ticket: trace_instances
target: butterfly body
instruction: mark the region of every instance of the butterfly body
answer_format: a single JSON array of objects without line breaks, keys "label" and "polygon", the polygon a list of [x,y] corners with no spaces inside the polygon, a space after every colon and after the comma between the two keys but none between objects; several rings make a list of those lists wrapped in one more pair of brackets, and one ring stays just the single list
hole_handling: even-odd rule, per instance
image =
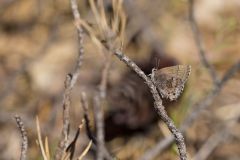
[{"label": "butterfly body", "polygon": [[175,65],[177,66],[166,67],[158,70],[154,69],[152,71],[151,77],[152,81],[153,81],[162,97],[162,98],[166,98],[171,100],[171,101],[175,100],[179,97],[182,92],[184,88],[184,85],[188,78],[190,74],[191,70],[191,66],[189,65]]}]

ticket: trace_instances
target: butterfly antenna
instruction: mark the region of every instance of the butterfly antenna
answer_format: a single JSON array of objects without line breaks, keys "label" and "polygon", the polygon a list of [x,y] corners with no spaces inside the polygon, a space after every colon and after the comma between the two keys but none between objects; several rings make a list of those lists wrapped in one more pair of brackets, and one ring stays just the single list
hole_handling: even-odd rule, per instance
[{"label": "butterfly antenna", "polygon": [[160,58],[159,60],[156,56],[155,59],[155,67],[153,68],[158,69],[159,69],[160,63]]},{"label": "butterfly antenna", "polygon": [[160,59],[157,59],[157,60],[156,64],[157,62],[156,66],[157,64],[157,69],[159,69],[160,65]]},{"label": "butterfly antenna", "polygon": [[[157,65],[157,57],[155,57],[155,66]],[[155,68],[155,67],[154,67],[154,68]]]}]

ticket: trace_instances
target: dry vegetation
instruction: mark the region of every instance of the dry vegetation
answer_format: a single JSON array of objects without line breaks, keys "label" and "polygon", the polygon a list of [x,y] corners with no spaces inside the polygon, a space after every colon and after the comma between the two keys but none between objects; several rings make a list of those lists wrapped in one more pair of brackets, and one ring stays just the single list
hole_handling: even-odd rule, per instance
[{"label": "dry vegetation", "polygon": [[[239,123],[240,113],[240,16],[239,12],[240,4],[239,0],[195,0],[184,1],[166,0],[155,1],[113,0],[56,1],[40,0],[35,1],[27,0],[1,0],[0,5],[0,77],[1,81],[0,90],[0,159],[42,159],[47,160],[54,159],[58,160],[77,159],[137,159],[145,160],[156,159],[180,159],[185,160],[187,151],[187,159],[206,160],[237,160],[240,156],[240,127]],[[171,102],[161,98],[149,76],[153,68],[157,66],[159,60],[159,68],[181,64],[188,64],[192,66],[192,71],[181,97],[177,101]]]}]

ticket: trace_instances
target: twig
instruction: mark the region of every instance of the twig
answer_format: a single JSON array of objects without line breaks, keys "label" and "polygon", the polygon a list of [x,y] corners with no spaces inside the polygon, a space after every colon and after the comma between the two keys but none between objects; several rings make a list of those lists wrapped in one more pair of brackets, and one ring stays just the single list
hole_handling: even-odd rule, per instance
[{"label": "twig", "polygon": [[223,77],[220,81],[217,86],[215,86],[213,90],[208,93],[206,97],[205,97],[193,106],[193,111],[191,111],[191,113],[183,123],[181,127],[181,130],[185,131],[193,122],[196,118],[197,119],[201,112],[207,108],[212,103],[214,99],[219,93],[226,83],[234,74],[240,70],[240,61],[239,61],[229,68],[225,73]]},{"label": "twig", "polygon": [[213,81],[214,85],[217,85],[219,81],[219,80],[216,73],[215,69],[213,67],[208,61],[206,57],[206,53],[204,45],[201,37],[200,32],[198,28],[197,22],[196,22],[194,14],[194,0],[189,0],[189,20],[190,24],[193,34],[196,45],[198,49],[198,54],[199,52],[200,59],[203,64],[207,69]]},{"label": "twig", "polygon": [[17,126],[20,132],[22,140],[21,149],[21,151],[20,160],[26,160],[28,147],[28,142],[27,133],[25,129],[24,124],[20,116],[19,115],[15,115],[15,119],[17,124]]},{"label": "twig", "polygon": [[69,119],[70,99],[70,95],[73,88],[77,80],[79,73],[80,68],[82,64],[84,50],[83,47],[83,31],[80,24],[78,23],[77,23],[80,19],[80,13],[79,13],[77,4],[76,0],[71,0],[71,5],[72,11],[76,25],[78,36],[78,41],[79,43],[78,48],[79,46],[78,52],[78,56],[76,65],[72,74],[68,74],[65,81],[65,88],[63,102],[63,123],[62,134],[61,139],[59,143],[58,148],[55,155],[55,159],[57,160],[61,159],[63,153],[66,147],[67,147],[69,130],[70,124]]},{"label": "twig", "polygon": [[84,124],[84,119],[82,119],[82,121],[78,128],[74,138],[67,148],[66,149],[65,154],[64,152],[64,157],[68,157],[69,160],[72,160],[74,155],[76,144],[78,138],[80,134],[80,132]]},{"label": "twig", "polygon": [[[105,13],[103,2],[102,0],[99,1],[100,12],[97,14],[95,14],[96,21],[98,21],[98,16],[102,18],[100,19],[99,24],[99,29],[102,30],[102,33],[106,40],[107,51],[105,54],[105,59],[104,68],[103,66],[101,81],[99,85],[99,89],[95,96],[94,97],[94,115],[96,128],[97,138],[97,148],[96,159],[99,160],[103,160],[104,158],[104,151],[107,151],[108,154],[107,148],[105,146],[104,119],[103,103],[105,99],[107,93],[106,93],[108,78],[111,62],[112,52],[108,52],[112,50],[113,43],[111,40],[110,28],[108,26]],[[89,1],[92,2],[92,6],[94,6],[94,4],[92,0]],[[93,13],[94,11],[94,7],[92,7]]]},{"label": "twig", "polygon": [[61,136],[61,138],[59,142],[58,147],[56,151],[55,158],[56,160],[60,160],[67,146],[70,126],[69,114],[70,104],[70,95],[72,88],[70,87],[72,79],[72,76],[69,74],[68,74],[65,81],[65,89],[63,97],[63,126]]},{"label": "twig", "polygon": [[111,60],[112,54],[110,54],[110,53],[105,56],[105,61],[102,73],[102,77],[99,87],[99,92],[101,99],[104,99],[106,96],[107,82],[110,68],[111,64]]},{"label": "twig", "polygon": [[105,139],[104,134],[105,136],[104,129],[104,113],[102,104],[105,99],[107,92],[106,94],[107,87],[108,77],[111,64],[111,60],[112,54],[108,53],[109,54],[105,55],[105,61],[102,73],[102,76],[101,81],[99,85],[99,90],[95,96],[94,99],[94,115],[96,124],[97,136],[97,160],[102,160],[104,155],[104,152],[108,153],[108,151],[106,147],[105,146]]},{"label": "twig", "polygon": [[104,129],[103,116],[104,118],[103,111],[103,107],[102,109],[99,95],[95,95],[94,100],[94,114],[96,126],[97,138],[97,160],[103,160],[104,156],[103,158],[103,149],[105,145],[104,142]]},{"label": "twig", "polygon": [[87,95],[83,92],[82,91],[81,98],[81,104],[83,108],[84,116],[84,118],[86,126],[86,130],[88,138],[93,141],[94,144],[98,143],[96,141],[96,139],[93,134],[91,130],[89,117],[88,110],[88,104],[86,96]]},{"label": "twig", "polygon": [[154,106],[158,114],[166,125],[167,125],[169,129],[174,136],[179,152],[181,160],[186,160],[187,158],[186,151],[186,147],[184,142],[184,138],[183,136],[175,126],[173,122],[168,116],[163,105],[162,104],[162,100],[159,95],[155,85],[153,83],[150,78],[146,76],[144,72],[131,60],[125,55],[120,51],[115,51],[114,54],[129,67],[134,71],[135,71],[137,75],[143,79],[148,86],[153,96],[154,100]]},{"label": "twig", "polygon": [[[88,112],[88,104],[85,93],[83,92],[81,95],[81,103],[83,108],[84,114],[84,118],[86,126],[86,130],[88,138],[93,142],[93,145],[92,146],[96,148],[97,144],[97,140],[93,134],[91,130],[89,117]],[[115,158],[112,158],[112,157],[104,145],[104,149],[103,151],[104,155],[107,160],[111,160]]]},{"label": "twig", "polygon": [[235,126],[239,124],[238,123],[237,121],[240,117],[238,115],[237,117],[227,122],[224,123],[226,124],[221,125],[217,131],[207,139],[205,143],[204,143],[200,149],[196,154],[193,159],[196,160],[206,160],[209,156],[214,150],[217,146],[231,136],[230,132],[228,132],[232,130],[232,128],[237,127]]},{"label": "twig", "polygon": [[232,77],[233,77],[236,72],[239,72],[240,68],[240,60],[238,60],[238,62],[231,66],[229,70],[225,72],[225,73],[220,83],[219,84],[220,87],[225,85],[226,82]]},{"label": "twig", "polygon": [[173,144],[174,138],[171,134],[171,136],[169,136],[162,140],[161,143],[157,143],[154,147],[145,152],[143,156],[138,159],[143,160],[150,160],[157,156],[159,153],[160,155],[160,151],[162,151],[167,147],[171,145],[172,142]]},{"label": "twig", "polygon": [[198,152],[194,157],[193,159],[196,160],[206,160],[207,158],[213,151],[222,141],[226,139],[226,137],[228,134],[225,128],[222,130],[217,132],[208,138],[201,148]]},{"label": "twig", "polygon": [[[193,111],[190,112],[192,113],[188,116],[187,117],[181,126],[180,129],[183,133],[185,133],[187,128],[197,119],[201,112],[211,105],[211,104],[216,96],[218,95],[226,82],[232,78],[234,74],[240,70],[240,61],[239,61],[236,63],[226,71],[222,79],[221,80],[215,88],[211,91],[201,100],[193,106]],[[156,145],[144,153],[144,154],[141,159],[142,160],[148,160],[152,159],[159,154],[171,144],[174,142],[174,138],[173,136],[169,136],[164,139],[159,141]]]}]

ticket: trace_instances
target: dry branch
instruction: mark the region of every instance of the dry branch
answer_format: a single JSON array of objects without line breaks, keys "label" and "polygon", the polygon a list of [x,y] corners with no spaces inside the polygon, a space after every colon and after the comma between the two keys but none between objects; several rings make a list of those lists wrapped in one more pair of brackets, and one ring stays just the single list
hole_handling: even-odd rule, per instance
[{"label": "dry branch", "polygon": [[219,146],[219,145],[224,139],[225,141],[228,135],[227,130],[226,132],[225,128],[222,130],[218,131],[208,138],[196,155],[195,155],[193,159],[196,160],[206,160],[216,147]]},{"label": "dry branch", "polygon": [[214,134],[210,136],[202,146],[198,152],[195,154],[193,159],[196,160],[206,160],[216,148],[216,147],[220,146],[222,142],[226,141],[230,136],[231,138],[231,133],[230,133],[232,129],[237,127],[238,123],[237,120],[240,118],[239,115],[235,117],[237,118],[231,119],[231,120],[226,122],[218,128],[219,128]]},{"label": "dry branch", "polygon": [[83,92],[81,95],[81,104],[83,108],[84,116],[84,118],[86,126],[86,130],[88,138],[93,141],[94,144],[98,143],[96,142],[96,138],[94,136],[91,130],[90,123],[90,121],[88,111],[88,104],[86,96],[87,95]]},{"label": "dry branch", "polygon": [[99,95],[95,95],[94,100],[94,106],[93,104],[94,110],[94,114],[96,127],[97,137],[97,160],[103,160],[104,156],[103,155],[103,149],[105,145],[104,140],[104,128],[103,115],[104,117],[103,112],[103,108],[102,108],[100,99]]},{"label": "dry branch", "polygon": [[107,88],[107,84],[110,68],[111,64],[111,60],[112,54],[109,54],[105,56],[105,61],[104,66],[102,72],[102,77],[99,87],[99,94],[102,100],[103,99],[105,98],[107,93],[106,92]]},{"label": "dry branch", "polygon": [[56,160],[60,160],[68,144],[68,137],[70,125],[69,117],[70,107],[70,95],[73,88],[76,82],[79,75],[79,71],[82,64],[84,50],[83,47],[83,31],[80,24],[78,23],[77,23],[80,19],[80,13],[79,13],[77,4],[76,0],[71,0],[71,5],[72,11],[76,25],[78,36],[78,41],[79,43],[78,48],[79,46],[78,53],[77,62],[75,67],[73,73],[67,75],[65,82],[65,88],[63,102],[63,123],[62,134],[61,138],[59,142],[58,148],[56,152],[55,157]]},{"label": "dry branch", "polygon": [[184,138],[180,131],[176,128],[173,122],[168,116],[164,107],[162,104],[162,100],[159,95],[155,85],[153,83],[150,78],[146,76],[144,72],[130,59],[120,51],[116,51],[113,53],[131,69],[136,72],[137,75],[143,79],[148,86],[151,92],[154,99],[154,106],[158,114],[163,121],[168,127],[168,128],[174,136],[179,152],[181,160],[186,160],[187,158],[186,151],[186,147],[184,142]]},{"label": "dry branch", "polygon": [[80,134],[80,131],[83,126],[84,122],[84,120],[82,120],[82,122],[79,126],[76,133],[74,138],[67,148],[66,151],[66,153],[70,155],[69,158],[71,160],[73,159],[73,157],[75,150],[77,140]]},{"label": "dry branch", "polygon": [[17,124],[17,126],[20,132],[22,140],[21,149],[21,151],[20,160],[26,160],[28,147],[28,142],[27,133],[25,129],[24,124],[20,116],[19,115],[15,115],[15,119]]},{"label": "dry branch", "polygon": [[207,58],[206,57],[206,52],[201,36],[197,23],[195,19],[194,12],[194,0],[189,0],[189,20],[190,24],[193,34],[194,38],[198,51],[200,59],[203,64],[207,69],[213,81],[214,85],[217,85],[218,83],[218,79],[217,74],[215,70],[211,64],[209,63]]},{"label": "dry branch", "polygon": [[[88,138],[93,142],[92,148],[93,146],[96,150],[97,143],[97,140],[95,136],[94,135],[91,130],[89,117],[88,110],[88,104],[87,99],[85,93],[82,93],[81,96],[81,103],[83,108],[84,114],[84,118],[86,126],[86,130]],[[107,147],[103,146],[103,150],[104,156],[107,160],[111,160],[114,159],[110,154],[106,148]]]}]

